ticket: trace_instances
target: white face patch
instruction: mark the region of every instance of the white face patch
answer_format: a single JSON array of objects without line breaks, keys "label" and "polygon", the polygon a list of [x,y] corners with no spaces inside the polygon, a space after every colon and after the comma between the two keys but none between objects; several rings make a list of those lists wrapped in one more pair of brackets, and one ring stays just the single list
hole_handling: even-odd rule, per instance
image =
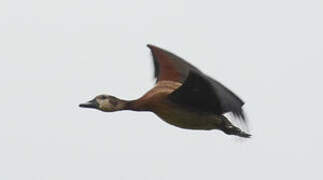
[{"label": "white face patch", "polygon": [[106,112],[111,112],[119,110],[121,110],[121,107],[119,107],[120,101],[119,99],[113,96],[105,95],[100,95],[96,97],[96,99],[99,105],[99,109]]}]

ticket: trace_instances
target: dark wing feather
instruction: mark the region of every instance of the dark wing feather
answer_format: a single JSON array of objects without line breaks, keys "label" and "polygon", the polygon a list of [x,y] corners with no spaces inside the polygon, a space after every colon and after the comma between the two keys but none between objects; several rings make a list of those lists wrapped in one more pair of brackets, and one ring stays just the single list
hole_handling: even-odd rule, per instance
[{"label": "dark wing feather", "polygon": [[213,90],[214,90],[217,97],[220,102],[222,113],[232,112],[234,116],[235,116],[244,120],[245,120],[245,116],[242,107],[244,105],[244,101],[242,100],[230,90],[224,86],[219,82],[206,75],[204,75],[208,81],[211,85]]},{"label": "dark wing feather", "polygon": [[169,97],[173,102],[186,106],[190,107],[203,112],[207,112],[214,113],[220,115],[224,113],[231,112],[236,116],[244,120],[244,114],[242,108],[244,102],[229,90],[220,83],[201,73],[193,70],[191,70],[186,80],[183,85],[170,94]]},{"label": "dark wing feather", "polygon": [[169,94],[169,98],[174,102],[181,105],[206,112],[210,112],[218,114],[222,114],[221,105],[219,100],[217,97],[217,95],[213,89],[212,84],[208,82],[208,80],[199,75],[198,72],[194,71],[190,71],[190,72],[184,84],[174,91],[173,93]]},{"label": "dark wing feather", "polygon": [[180,104],[185,105],[192,108],[197,109],[203,112],[210,112],[218,114],[222,114],[228,112],[232,112],[236,116],[242,119],[244,119],[243,111],[241,107],[243,106],[244,102],[231,91],[217,81],[206,75],[199,70],[195,67],[181,58],[172,53],[152,45],[148,45],[152,52],[155,70],[155,76],[157,79],[157,81],[165,80],[176,81],[184,84],[168,96],[169,98],[176,103]]}]

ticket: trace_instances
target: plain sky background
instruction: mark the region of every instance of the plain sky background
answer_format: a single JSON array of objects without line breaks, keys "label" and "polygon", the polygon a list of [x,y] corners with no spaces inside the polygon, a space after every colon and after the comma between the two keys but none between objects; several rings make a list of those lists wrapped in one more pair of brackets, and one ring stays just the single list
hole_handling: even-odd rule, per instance
[{"label": "plain sky background", "polygon": [[[118,1],[96,0],[57,0],[53,1],[33,0],[0,0],[0,79],[1,83],[0,106],[0,180],[69,180],[73,179],[120,180],[160,180],[183,179],[187,180],[242,179],[254,180],[265,179],[322,179],[323,154],[322,109],[323,27],[323,0],[280,0],[260,1],[256,0],[194,1],[165,0],[161,1],[135,0]],[[108,113],[79,108],[77,104],[91,99],[98,94],[104,93],[127,99],[135,99],[154,86],[152,63],[147,42],[171,51],[184,58],[234,91],[246,102],[244,108],[248,116],[253,136],[249,141],[227,136],[218,131],[193,131],[180,129],[165,123],[151,113],[124,112]]]}]

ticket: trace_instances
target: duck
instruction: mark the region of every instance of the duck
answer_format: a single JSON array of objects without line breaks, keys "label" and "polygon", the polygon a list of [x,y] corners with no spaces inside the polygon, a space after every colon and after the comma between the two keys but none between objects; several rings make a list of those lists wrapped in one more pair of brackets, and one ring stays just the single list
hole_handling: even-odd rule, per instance
[{"label": "duck", "polygon": [[184,59],[169,51],[153,45],[149,44],[146,46],[151,50],[154,68],[154,76],[156,80],[155,86],[138,99],[132,100],[126,100],[120,99],[111,95],[102,94],[85,103],[80,104],[79,107],[84,108],[90,108],[106,112],[113,112],[126,110],[137,111],[149,111],[156,114],[162,120],[176,127],[193,130],[219,130],[228,135],[232,135],[247,138],[251,137],[251,135],[232,123],[224,114],[229,113],[233,114],[232,117],[240,119],[243,124],[247,124],[244,112],[242,108],[244,101],[242,100],[230,90],[219,82],[201,71]]}]

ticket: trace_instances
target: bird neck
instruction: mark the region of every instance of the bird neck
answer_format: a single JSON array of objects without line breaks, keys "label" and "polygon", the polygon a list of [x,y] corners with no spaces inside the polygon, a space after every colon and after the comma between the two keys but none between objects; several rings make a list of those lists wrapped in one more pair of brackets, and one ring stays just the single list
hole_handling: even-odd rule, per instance
[{"label": "bird neck", "polygon": [[142,99],[137,99],[135,100],[120,100],[120,107],[121,109],[119,110],[123,110],[140,111],[148,111],[148,109],[141,100]]},{"label": "bird neck", "polygon": [[115,100],[117,101],[110,101],[110,102],[112,105],[114,111],[117,111],[128,110],[128,108],[130,101],[119,99]]}]

